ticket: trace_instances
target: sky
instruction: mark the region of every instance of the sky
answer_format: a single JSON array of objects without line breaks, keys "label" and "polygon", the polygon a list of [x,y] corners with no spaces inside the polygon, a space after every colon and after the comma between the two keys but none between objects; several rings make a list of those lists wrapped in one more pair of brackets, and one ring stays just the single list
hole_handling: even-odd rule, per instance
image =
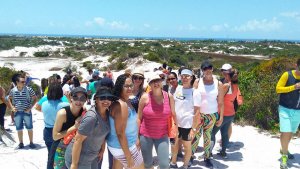
[{"label": "sky", "polygon": [[114,36],[155,37],[209,38],[250,39],[265,39],[300,40],[300,0],[294,0],[202,0],[96,0],[2,0],[0,3],[0,34],[48,34]]}]

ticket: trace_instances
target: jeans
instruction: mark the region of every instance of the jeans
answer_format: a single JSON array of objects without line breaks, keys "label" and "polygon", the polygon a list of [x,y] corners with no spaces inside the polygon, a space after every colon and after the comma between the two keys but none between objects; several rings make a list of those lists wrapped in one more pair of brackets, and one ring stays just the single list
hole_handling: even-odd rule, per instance
[{"label": "jeans", "polygon": [[33,127],[32,117],[32,113],[31,112],[27,113],[26,113],[23,111],[17,111],[15,114],[14,118],[16,127],[17,132],[18,131],[23,130],[24,124],[23,126],[23,121],[25,122],[25,126],[27,130],[31,130]]},{"label": "jeans", "polygon": [[53,129],[54,128],[49,128],[45,127],[43,131],[43,138],[45,142],[48,152],[48,157],[49,155],[49,154],[53,141],[52,133]]},{"label": "jeans", "polygon": [[6,105],[7,104],[4,103],[0,104],[0,126],[4,127],[4,118],[6,110]]},{"label": "jeans", "polygon": [[153,145],[155,146],[155,150],[156,150],[159,161],[159,168],[162,169],[169,169],[169,138],[166,136],[159,139],[155,139],[143,136],[142,134],[140,137],[140,141],[142,154],[144,161],[145,169],[148,169],[152,167],[153,165],[153,157],[152,153]]},{"label": "jeans", "polygon": [[225,152],[229,142],[228,130],[231,124],[234,119],[235,116],[234,115],[232,116],[225,116],[223,117],[223,121],[221,125],[222,126],[216,127],[218,126],[214,126],[212,133],[211,142],[212,140],[211,150],[212,150],[215,144],[215,136],[220,129],[221,131],[222,147],[222,151]]}]

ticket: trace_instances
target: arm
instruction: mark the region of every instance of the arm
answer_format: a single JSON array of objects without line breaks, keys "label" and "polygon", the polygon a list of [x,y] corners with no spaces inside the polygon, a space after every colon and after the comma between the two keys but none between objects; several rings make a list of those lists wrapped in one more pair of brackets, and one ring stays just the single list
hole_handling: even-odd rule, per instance
[{"label": "arm", "polygon": [[72,160],[71,169],[76,169],[78,168],[78,164],[79,160],[82,147],[83,140],[84,141],[87,137],[88,136],[81,135],[81,134],[77,132],[77,133],[74,140],[75,140],[72,148]]},{"label": "arm", "polygon": [[30,112],[32,108],[33,108],[37,101],[37,96],[33,95],[35,96],[32,96],[33,101],[31,106],[26,110],[24,111],[26,112]]},{"label": "arm", "polygon": [[286,85],[288,78],[289,74],[288,76],[288,72],[287,72],[283,73],[283,74],[279,80],[276,87],[276,91],[278,94],[283,93],[288,93],[292,91],[296,90],[296,85],[286,86]]},{"label": "arm", "polygon": [[[138,109],[138,114],[137,123],[138,129],[140,129],[140,125],[142,120],[142,116],[143,112],[142,112],[146,104],[146,102],[148,98],[148,94],[146,93],[144,93],[141,97],[139,102]],[[139,131],[138,133],[138,138],[139,136]]]},{"label": "arm", "polygon": [[238,87],[237,98],[238,105],[242,105],[243,103],[243,97],[239,88]]},{"label": "arm", "polygon": [[196,89],[198,88],[199,79],[196,79],[193,85],[193,88]]},{"label": "arm", "polygon": [[8,99],[7,97],[7,101],[9,108],[13,111],[11,112],[16,112],[17,110],[12,103],[12,101],[10,101],[14,98],[12,97],[13,93],[12,90],[14,89],[12,89],[9,94]]},{"label": "arm", "polygon": [[62,138],[66,135],[70,133],[74,130],[78,128],[78,122],[76,119],[75,125],[64,131],[61,131],[63,124],[64,123],[66,122],[66,113],[65,109],[62,109],[57,112],[57,114],[56,119],[53,130],[53,140],[58,140]]},{"label": "arm", "polygon": [[227,90],[229,86],[226,87],[226,85],[224,85],[220,82],[219,81],[218,93],[217,102],[218,100],[219,113],[220,117],[218,121],[216,122],[216,126],[220,126],[221,125],[223,121],[224,105],[224,98],[225,94],[226,94],[224,90],[227,88]]},{"label": "arm", "polygon": [[169,94],[168,93],[170,100],[170,106],[173,119],[175,124],[177,125],[177,118],[175,110],[175,103],[173,95]]},{"label": "arm", "polygon": [[127,162],[129,168],[133,166],[133,160],[128,146],[128,142],[126,137],[125,130],[127,125],[128,113],[128,109],[127,104],[121,101],[118,101],[118,102],[114,104],[114,107],[113,112],[112,112],[115,123],[115,127],[117,136],[122,149],[126,158]]}]

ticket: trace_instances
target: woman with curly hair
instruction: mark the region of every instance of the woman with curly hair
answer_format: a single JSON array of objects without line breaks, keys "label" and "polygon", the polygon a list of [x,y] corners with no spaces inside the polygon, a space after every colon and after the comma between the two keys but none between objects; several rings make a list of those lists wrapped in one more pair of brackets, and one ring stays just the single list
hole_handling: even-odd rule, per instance
[{"label": "woman with curly hair", "polygon": [[137,145],[138,141],[138,135],[137,114],[134,108],[130,102],[129,98],[132,94],[133,84],[130,75],[126,74],[122,74],[117,78],[113,94],[121,99],[113,103],[111,107],[111,112],[109,117],[109,121],[111,130],[107,142],[109,151],[111,152],[114,157],[113,168],[118,169],[124,167],[124,168],[137,169],[144,168],[142,155],[141,151]]}]

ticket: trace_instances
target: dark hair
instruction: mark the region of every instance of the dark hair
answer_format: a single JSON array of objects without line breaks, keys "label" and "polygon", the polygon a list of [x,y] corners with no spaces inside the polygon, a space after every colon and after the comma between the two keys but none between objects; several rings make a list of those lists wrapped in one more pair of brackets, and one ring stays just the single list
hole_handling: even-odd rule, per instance
[{"label": "dark hair", "polygon": [[79,87],[80,86],[80,82],[77,76],[74,76],[73,79],[73,83],[74,87]]},{"label": "dark hair", "polygon": [[48,92],[47,96],[48,100],[58,100],[62,98],[63,96],[63,92],[62,88],[60,84],[56,82],[52,83],[50,83],[48,88]]},{"label": "dark hair", "polygon": [[116,81],[115,84],[113,92],[113,96],[114,95],[120,98],[121,94],[123,90],[123,87],[127,78],[130,78],[130,75],[128,74],[123,74],[119,76],[118,76]]},{"label": "dark hair", "polygon": [[171,74],[175,76],[176,79],[178,79],[178,77],[176,73],[174,72],[172,72],[168,75],[172,75]]},{"label": "dark hair", "polygon": [[191,81],[191,85],[192,87],[196,79],[196,77],[197,76],[193,75],[190,77],[192,78]]},{"label": "dark hair", "polygon": [[71,78],[72,77],[68,74],[66,74],[63,78],[63,80],[61,86],[64,86]]},{"label": "dark hair", "polygon": [[16,77],[16,82],[19,82],[20,80],[20,78],[24,78],[26,77],[22,74],[18,74]]},{"label": "dark hair", "polygon": [[167,66],[167,63],[165,61],[162,65],[162,66],[165,70]]},{"label": "dark hair", "polygon": [[48,85],[48,79],[44,78],[42,78],[41,81],[41,87],[43,93]]},{"label": "dark hair", "polygon": [[300,66],[300,57],[297,61],[297,66]]}]

